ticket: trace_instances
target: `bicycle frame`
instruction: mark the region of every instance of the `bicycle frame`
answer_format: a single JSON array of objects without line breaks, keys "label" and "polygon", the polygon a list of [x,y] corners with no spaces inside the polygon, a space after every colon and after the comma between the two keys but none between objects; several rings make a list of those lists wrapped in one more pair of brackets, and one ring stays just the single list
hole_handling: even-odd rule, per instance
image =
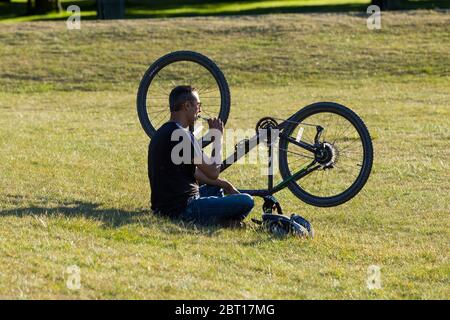
[{"label": "bicycle frame", "polygon": [[[268,170],[267,181],[268,185],[267,189],[257,189],[239,190],[240,192],[262,197],[273,194],[285,188],[292,181],[296,181],[306,176],[321,167],[315,159],[309,164],[293,174],[288,178],[283,180],[275,186],[273,184],[273,143],[268,143]],[[224,162],[222,162],[220,170],[222,172],[235,163],[249,152],[261,142],[265,143],[265,139],[272,141],[271,137],[272,133],[272,129],[266,129],[267,133],[265,137],[261,137],[263,131],[259,130],[254,136],[249,139],[246,139],[238,143],[235,147],[235,152],[226,158]],[[283,131],[294,115],[277,126],[279,139],[285,139],[294,144],[302,148],[315,154],[317,146],[298,140],[284,134]],[[317,144],[322,128],[319,126],[315,139],[315,144]],[[204,147],[211,143],[211,141],[206,142],[204,139],[202,142],[202,147]]]}]

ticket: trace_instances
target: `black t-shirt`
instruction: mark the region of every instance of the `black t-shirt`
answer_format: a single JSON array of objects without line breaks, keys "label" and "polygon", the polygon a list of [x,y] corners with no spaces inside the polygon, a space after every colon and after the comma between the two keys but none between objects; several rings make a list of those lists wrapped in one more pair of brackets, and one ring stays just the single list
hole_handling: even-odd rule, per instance
[{"label": "black t-shirt", "polygon": [[[174,162],[171,156],[173,148],[180,143],[181,139],[188,137],[192,142],[195,139],[191,132],[184,130],[177,122],[167,122],[159,128],[151,140],[149,147],[148,158],[148,173],[151,190],[151,209],[165,215],[176,216],[186,207],[188,198],[198,195],[199,191],[199,187],[194,175],[195,171],[194,156],[194,149],[192,143],[189,143],[190,153],[181,164],[179,159]],[[183,130],[184,138],[180,134],[174,135],[174,139],[178,135],[177,141],[172,141],[172,134],[176,129]],[[183,150],[175,153],[183,156]]]}]

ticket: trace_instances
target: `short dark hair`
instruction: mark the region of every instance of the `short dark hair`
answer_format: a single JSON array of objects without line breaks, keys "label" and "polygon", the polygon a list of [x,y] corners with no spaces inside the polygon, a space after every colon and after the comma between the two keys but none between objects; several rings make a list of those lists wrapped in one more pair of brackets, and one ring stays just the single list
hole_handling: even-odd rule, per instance
[{"label": "short dark hair", "polygon": [[181,109],[181,105],[186,102],[189,101],[193,101],[195,98],[193,94],[193,92],[197,91],[196,89],[191,86],[187,85],[182,85],[174,88],[171,92],[169,96],[169,102],[170,110],[171,112],[178,111]]}]

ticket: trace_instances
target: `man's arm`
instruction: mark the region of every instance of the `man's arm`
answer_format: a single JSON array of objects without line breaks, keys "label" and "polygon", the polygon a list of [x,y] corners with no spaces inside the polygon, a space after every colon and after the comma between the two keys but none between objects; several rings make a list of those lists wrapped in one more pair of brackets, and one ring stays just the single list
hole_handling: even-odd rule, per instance
[{"label": "man's arm", "polygon": [[206,176],[199,168],[196,168],[195,174],[195,177],[199,183],[204,183],[210,185],[218,186],[222,188],[224,190],[225,194],[238,194],[240,193],[230,182],[225,179],[211,179]]},{"label": "man's arm", "polygon": [[197,168],[201,170],[205,177],[211,180],[217,180],[219,176],[222,158],[222,142],[223,124],[221,120],[216,118],[208,120],[209,127],[213,137],[214,150],[215,154],[210,158],[204,154],[201,148],[198,143],[194,140],[194,149],[195,157],[194,161],[197,167]]},{"label": "man's arm", "polygon": [[239,192],[230,182],[225,179],[219,179],[220,170],[222,159],[222,144],[223,124],[221,120],[216,118],[208,120],[209,127],[213,137],[214,145],[213,152],[216,154],[212,154],[210,158],[205,155],[196,141],[194,142],[195,155],[197,162],[195,173],[194,175],[198,182],[210,185],[218,186],[223,189],[225,194],[239,194]]}]

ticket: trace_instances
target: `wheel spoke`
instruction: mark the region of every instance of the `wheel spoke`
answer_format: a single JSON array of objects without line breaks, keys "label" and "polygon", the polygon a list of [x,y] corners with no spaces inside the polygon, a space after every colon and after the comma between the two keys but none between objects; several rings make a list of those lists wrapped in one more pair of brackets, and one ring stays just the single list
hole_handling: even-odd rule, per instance
[{"label": "wheel spoke", "polygon": [[156,69],[147,88],[145,103],[145,110],[151,125],[156,131],[159,126],[169,118],[169,95],[172,89],[179,85],[185,85],[192,84],[199,92],[201,100],[205,100],[206,104],[202,105],[202,113],[211,118],[218,118],[222,108],[223,98],[221,88],[223,84],[219,84],[216,80],[221,71],[213,70],[206,68],[200,58],[194,57],[198,60],[175,60],[164,65],[164,67]]},{"label": "wheel spoke", "polygon": [[200,94],[205,94],[217,91],[219,90],[217,88],[212,90],[209,90],[213,88],[215,84],[213,84],[209,86],[204,89],[202,88],[198,88],[199,95]]},{"label": "wheel spoke", "polygon": [[159,111],[154,111],[148,112],[149,116],[151,114],[159,114],[165,111],[168,111],[165,109],[163,109]]},{"label": "wheel spoke", "polygon": [[[316,197],[332,197],[342,193],[352,185],[361,172],[365,154],[364,153],[362,142],[360,135],[351,121],[337,113],[324,111],[313,114],[301,120],[290,132],[290,136],[295,139],[298,130],[301,125],[305,123],[316,123],[322,126],[324,129],[320,142],[327,142],[336,147],[337,156],[335,161],[331,167],[325,167],[317,170],[321,171],[307,175],[315,177],[300,179],[297,184],[300,188]],[[289,170],[292,174],[298,166],[306,162],[304,158],[314,159],[314,155],[306,156],[298,152],[299,146],[288,143],[286,152],[288,161]],[[308,129],[304,129],[301,140],[312,143],[316,134],[315,126]]]}]

